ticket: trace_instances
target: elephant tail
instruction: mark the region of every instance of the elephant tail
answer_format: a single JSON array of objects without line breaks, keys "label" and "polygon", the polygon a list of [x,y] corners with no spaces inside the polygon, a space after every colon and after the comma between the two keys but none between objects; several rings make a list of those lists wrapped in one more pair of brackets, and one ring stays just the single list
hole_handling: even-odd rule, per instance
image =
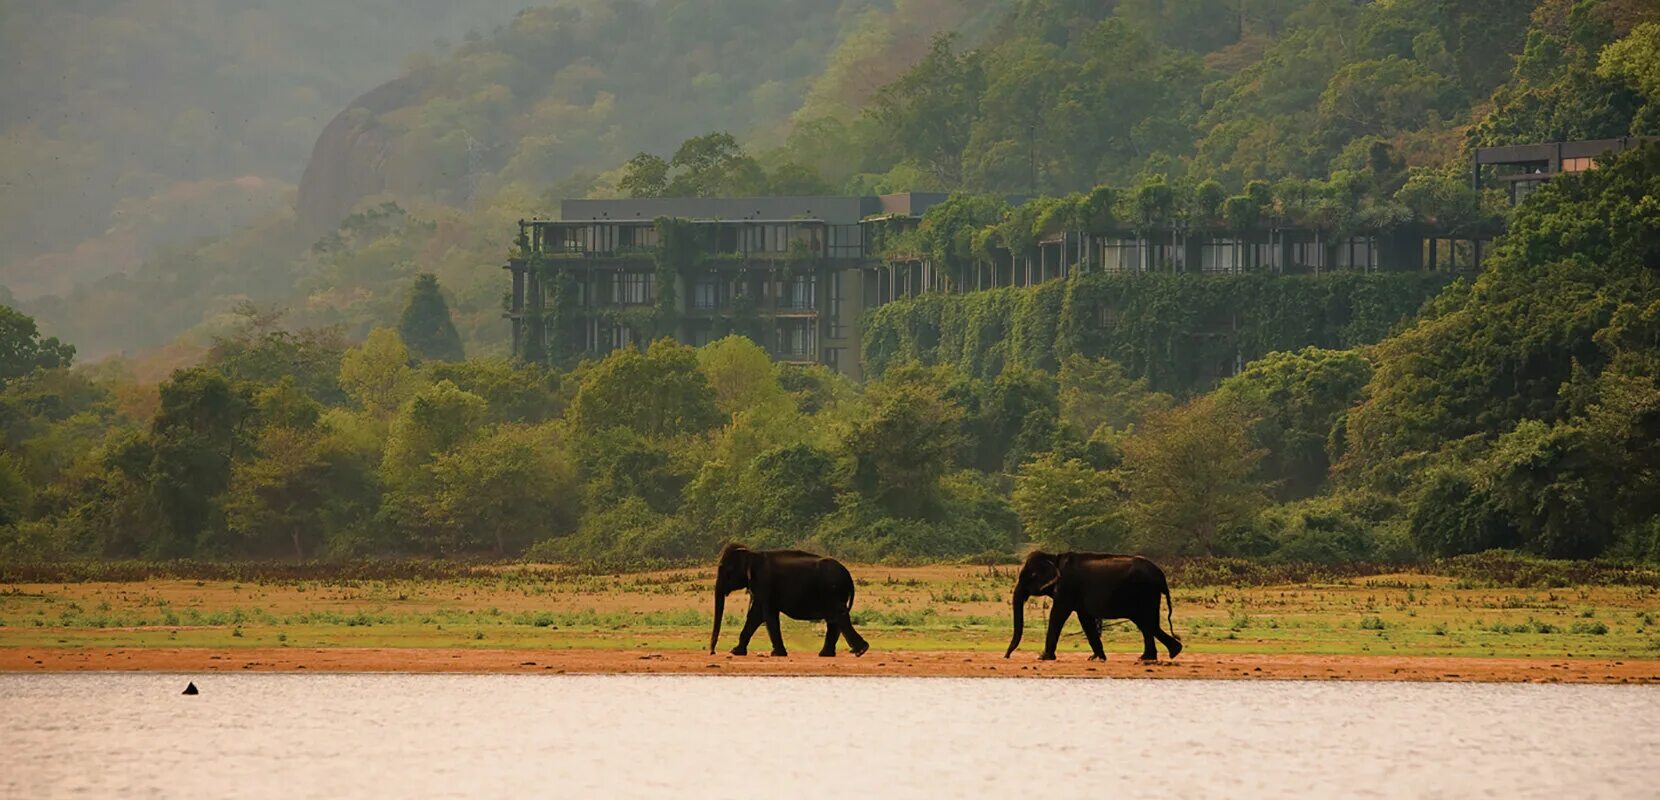
[{"label": "elephant tail", "polygon": [[849,574],[848,595],[846,605],[846,610],[850,613],[854,604],[854,600],[856,593],[856,583]]},{"label": "elephant tail", "polygon": [[1162,581],[1162,591],[1167,608],[1167,626],[1171,635],[1174,636],[1173,613],[1173,601],[1167,580]]}]

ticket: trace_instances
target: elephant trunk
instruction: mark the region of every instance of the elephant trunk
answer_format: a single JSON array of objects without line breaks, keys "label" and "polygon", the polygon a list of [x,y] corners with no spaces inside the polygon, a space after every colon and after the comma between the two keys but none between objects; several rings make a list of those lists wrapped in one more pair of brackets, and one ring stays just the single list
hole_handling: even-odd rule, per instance
[{"label": "elephant trunk", "polygon": [[710,641],[710,647],[709,651],[712,656],[715,652],[716,646],[721,627],[724,610],[725,593],[717,588],[715,595],[713,628]]},{"label": "elephant trunk", "polygon": [[1013,631],[1011,641],[1005,654],[1005,658],[1009,657],[1018,646],[1023,635],[1024,615],[1024,606],[1028,598],[1027,592],[1017,585],[1013,598]]}]

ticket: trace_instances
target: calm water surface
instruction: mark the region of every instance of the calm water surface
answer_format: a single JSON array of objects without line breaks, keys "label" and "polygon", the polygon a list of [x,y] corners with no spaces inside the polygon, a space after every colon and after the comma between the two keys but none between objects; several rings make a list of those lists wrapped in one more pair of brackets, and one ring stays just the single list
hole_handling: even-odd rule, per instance
[{"label": "calm water surface", "polygon": [[[1660,782],[1660,691],[1641,687],[1364,683],[659,677],[322,675],[0,675],[0,797],[413,797],[452,796],[931,797],[1654,797]],[[180,697],[186,679],[197,680],[202,696]]]}]

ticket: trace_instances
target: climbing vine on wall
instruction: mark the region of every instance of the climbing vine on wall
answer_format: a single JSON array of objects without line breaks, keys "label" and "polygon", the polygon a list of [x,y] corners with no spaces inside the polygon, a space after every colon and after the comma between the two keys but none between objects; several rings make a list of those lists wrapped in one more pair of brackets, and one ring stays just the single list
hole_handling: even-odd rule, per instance
[{"label": "climbing vine on wall", "polygon": [[550,291],[552,304],[546,316],[551,342],[549,357],[554,365],[564,368],[574,363],[583,348],[583,343],[572,330],[577,316],[577,286],[575,276],[568,270],[554,269],[544,271],[544,279],[551,282]]},{"label": "climbing vine on wall", "polygon": [[688,220],[665,218],[655,220],[659,241],[655,259],[655,296],[653,330],[639,332],[652,337],[673,336],[678,322],[678,304],[677,277],[690,274],[699,264],[705,249],[700,241],[698,227]]},{"label": "climbing vine on wall", "polygon": [[1377,341],[1420,309],[1451,277],[1445,273],[1335,273],[1320,275],[1121,275],[1097,273],[1027,288],[1007,288],[956,295],[932,294],[883,306],[866,315],[863,354],[866,371],[875,376],[898,363],[950,364],[969,374],[990,378],[1012,364],[1053,371],[1066,354],[1075,353],[1118,360],[1133,376],[1147,377],[1155,388],[1184,395],[1209,388],[1217,376],[1229,373],[1237,360],[1251,361],[1269,352],[1309,347],[1345,348]]}]

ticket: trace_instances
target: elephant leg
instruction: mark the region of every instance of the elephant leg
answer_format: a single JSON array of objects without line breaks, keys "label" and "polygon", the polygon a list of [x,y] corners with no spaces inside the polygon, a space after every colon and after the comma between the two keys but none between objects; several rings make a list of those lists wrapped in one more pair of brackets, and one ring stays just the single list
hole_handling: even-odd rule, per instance
[{"label": "elephant leg", "polygon": [[1175,658],[1182,651],[1183,647],[1181,641],[1172,634],[1164,631],[1155,620],[1154,625],[1154,635],[1160,642],[1164,644],[1171,658]]},{"label": "elephant leg", "polygon": [[1046,633],[1045,647],[1038,660],[1055,660],[1058,643],[1063,626],[1072,613],[1072,608],[1056,600],[1052,607]]},{"label": "elephant leg", "polygon": [[774,610],[769,610],[765,615],[765,623],[772,646],[772,657],[783,657],[788,655],[782,639],[779,614]]},{"label": "elephant leg", "polygon": [[819,654],[822,657],[834,657],[836,654],[836,646],[839,635],[838,627],[833,619],[826,620],[826,632],[824,644]]},{"label": "elephant leg", "polygon": [[1079,610],[1078,619],[1092,650],[1091,661],[1105,661],[1106,657],[1103,650],[1101,634],[1101,619]]},{"label": "elephant leg", "polygon": [[758,604],[752,601],[737,645],[730,651],[732,655],[742,656],[747,655],[748,647],[752,637],[762,624],[762,614]]},{"label": "elephant leg", "polygon": [[837,628],[846,642],[851,653],[856,656],[862,656],[869,648],[868,642],[856,632],[852,624],[849,613],[844,610],[834,616],[831,621]]},{"label": "elephant leg", "polygon": [[1153,632],[1158,629],[1156,621],[1150,623],[1144,618],[1136,619],[1136,624],[1144,638],[1144,651],[1139,660],[1146,661],[1156,661],[1158,657],[1155,645],[1155,637]]}]

